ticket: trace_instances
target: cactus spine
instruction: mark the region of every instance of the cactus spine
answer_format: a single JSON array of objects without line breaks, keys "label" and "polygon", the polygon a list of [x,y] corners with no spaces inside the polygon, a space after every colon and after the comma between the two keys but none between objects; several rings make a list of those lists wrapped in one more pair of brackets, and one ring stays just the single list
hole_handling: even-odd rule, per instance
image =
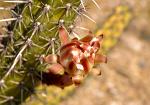
[{"label": "cactus spine", "polygon": [[[46,64],[42,63],[41,55],[51,53],[51,43],[55,43],[55,52],[57,52],[57,48],[59,48],[58,27],[63,26],[67,29],[74,23],[74,20],[77,15],[82,15],[83,10],[80,5],[84,1],[76,0],[33,0],[19,1],[13,0],[11,1],[2,1],[9,3],[17,3],[14,9],[0,8],[4,10],[10,10],[13,16],[13,18],[0,20],[1,21],[11,21],[7,28],[8,30],[7,35],[2,35],[3,37],[0,48],[0,100],[0,104],[5,105],[16,105],[21,103],[29,96],[35,92],[34,87],[38,85],[41,77],[41,72],[45,70]],[[93,20],[84,14],[88,18],[93,21]]]}]

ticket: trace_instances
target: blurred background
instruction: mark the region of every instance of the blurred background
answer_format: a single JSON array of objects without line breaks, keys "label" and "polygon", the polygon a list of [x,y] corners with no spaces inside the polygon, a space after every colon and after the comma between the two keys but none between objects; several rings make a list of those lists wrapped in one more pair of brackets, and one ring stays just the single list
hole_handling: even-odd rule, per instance
[{"label": "blurred background", "polygon": [[[44,85],[37,87],[37,92],[30,97],[23,105],[150,105],[150,44],[150,6],[149,8],[150,0],[96,0],[99,5],[102,8],[98,9],[93,3],[92,5],[91,0],[88,0],[86,4],[87,10],[87,14],[97,23],[93,23],[93,22],[83,17],[77,19],[77,25],[81,26],[91,30],[98,35],[102,33],[104,34],[104,39],[101,52],[108,56],[108,64],[100,64],[100,68],[102,72],[102,76],[93,76],[91,73],[88,77],[80,87],[71,86],[64,89],[63,90],[57,87],[53,86],[48,87]],[[80,34],[84,34],[83,30],[75,30],[76,33]],[[4,14],[0,16],[1,18],[8,17],[4,15],[7,13],[0,12]],[[5,31],[2,27],[1,32]]]}]

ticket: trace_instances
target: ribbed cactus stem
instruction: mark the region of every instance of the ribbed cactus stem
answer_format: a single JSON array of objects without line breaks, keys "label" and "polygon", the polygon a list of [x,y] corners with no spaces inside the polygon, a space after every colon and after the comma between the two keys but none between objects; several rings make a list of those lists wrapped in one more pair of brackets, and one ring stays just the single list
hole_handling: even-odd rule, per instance
[{"label": "ribbed cactus stem", "polygon": [[[34,88],[40,83],[40,79],[42,79],[41,73],[46,71],[47,64],[42,61],[42,57],[49,54],[54,54],[59,52],[60,45],[60,41],[58,35],[58,31],[59,27],[64,27],[70,33],[79,38],[79,37],[73,30],[75,27],[81,29],[87,30],[86,28],[75,26],[74,23],[76,16],[83,16],[95,23],[93,19],[87,15],[87,12],[85,6],[85,0],[4,0],[0,2],[6,3],[15,4],[17,5],[13,8],[7,7],[0,7],[0,10],[6,11],[10,11],[12,17],[5,19],[0,19],[0,22],[8,22],[8,26],[5,28],[9,31],[0,36],[2,38],[0,46],[0,104],[7,105],[16,105],[21,103],[28,97],[32,94],[36,93]],[[96,5],[94,6],[99,7],[95,0],[90,1]]]},{"label": "ribbed cactus stem", "polygon": [[46,70],[46,64],[42,62],[41,57],[48,54],[53,53],[57,53],[60,46],[60,42],[58,36],[58,28],[61,26],[65,27],[68,31],[70,25],[74,23],[74,18],[83,12],[79,11],[80,0],[71,0],[73,1],[67,0],[45,0],[47,1],[39,0],[29,0],[23,1],[11,0],[3,1],[3,2],[12,3],[17,3],[14,9],[1,7],[0,10],[6,11],[10,11],[12,13],[12,17],[8,19],[4,19],[0,20],[1,23],[5,21],[10,23],[7,28],[8,30],[7,35],[2,35],[2,45],[0,55],[0,92],[0,104],[9,105],[14,104],[16,105],[21,103],[30,95],[35,93],[34,89],[40,82],[41,77],[40,73]]},{"label": "ribbed cactus stem", "polygon": [[31,42],[33,37],[38,29],[38,28],[40,24],[41,23],[37,22],[30,37],[29,37],[19,52],[15,58],[13,63],[10,68],[0,81],[3,81],[8,75],[9,77],[9,75],[15,67],[18,62],[21,58],[23,54],[23,53],[28,46],[29,46]]}]

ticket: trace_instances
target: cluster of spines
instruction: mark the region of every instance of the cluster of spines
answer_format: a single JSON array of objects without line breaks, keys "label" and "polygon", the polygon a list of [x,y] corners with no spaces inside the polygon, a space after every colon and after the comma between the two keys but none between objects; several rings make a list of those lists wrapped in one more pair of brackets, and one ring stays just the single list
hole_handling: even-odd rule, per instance
[{"label": "cluster of spines", "polygon": [[[15,0],[9,1],[3,1],[1,2],[13,3],[17,4],[14,9],[8,8],[0,7],[0,10],[9,11],[11,12],[13,17],[8,19],[1,19],[0,22],[10,22],[7,27],[7,35],[1,35],[2,40],[0,48],[0,90],[0,104],[15,104],[23,102],[29,95],[35,93],[34,88],[37,84],[39,80],[37,79],[42,78],[40,74],[45,68],[45,64],[43,64],[41,57],[43,54],[47,54],[53,52],[50,50],[52,47],[52,43],[56,43],[54,47],[56,51],[60,46],[58,36],[58,28],[61,26],[65,27],[69,33],[73,33],[75,36],[79,36],[73,32],[74,27],[74,20],[77,15],[80,16],[82,15],[94,22],[96,22],[86,14],[85,6],[84,5],[83,0],[56,0],[58,1],[53,0],[49,0],[45,1],[41,0],[31,0],[21,1]],[[92,0],[95,5],[99,8],[98,4],[93,0]],[[85,29],[86,28],[78,27],[77,28]]]}]

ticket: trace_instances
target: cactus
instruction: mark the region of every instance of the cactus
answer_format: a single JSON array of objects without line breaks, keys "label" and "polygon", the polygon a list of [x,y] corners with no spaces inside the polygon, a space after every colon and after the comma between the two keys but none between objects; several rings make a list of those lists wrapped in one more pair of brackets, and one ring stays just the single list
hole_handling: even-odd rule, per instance
[{"label": "cactus", "polygon": [[[98,35],[102,33],[104,33],[103,47],[102,52],[105,53],[109,53],[111,48],[115,46],[123,32],[127,27],[129,24],[133,16],[133,14],[128,6],[124,5],[120,5],[116,7],[115,7],[112,14],[105,20],[103,24],[101,24],[97,23],[97,28],[95,32],[97,36]],[[45,103],[48,103],[48,105],[58,105],[61,101],[62,100],[66,99],[68,97],[73,96],[71,95],[75,92],[76,88],[73,86],[68,87],[63,90],[54,86],[44,88],[46,87],[44,86],[41,86],[37,87],[36,91],[40,91],[37,94],[37,96],[33,95],[31,96],[35,97],[35,98],[31,100],[29,99],[26,100],[25,105],[45,105]],[[44,95],[42,95],[40,94],[43,93]],[[44,101],[44,102],[42,101],[43,99]],[[39,96],[41,97],[36,97]],[[45,97],[45,93],[46,95]],[[48,92],[45,92],[46,91]]]},{"label": "cactus", "polygon": [[[82,15],[93,21],[95,21],[85,14],[86,12],[83,0],[34,0],[18,1],[14,0],[10,1],[2,1],[0,2],[13,3],[18,4],[13,8],[6,8],[0,7],[0,10],[9,11],[12,13],[12,18],[0,20],[1,23],[6,21],[11,23],[7,25],[7,35],[1,35],[2,39],[0,49],[0,104],[5,105],[14,105],[21,104],[26,98],[35,93],[35,87],[39,85],[41,77],[41,73],[45,71],[46,64],[42,61],[41,57],[48,54],[52,52],[51,49],[52,45],[50,44],[55,43],[55,52],[57,52],[60,46],[60,42],[58,36],[58,27],[63,26],[68,30],[73,30],[72,26],[76,17]],[[98,7],[97,3],[93,0],[92,0],[94,4]]]},{"label": "cactus", "polygon": [[[51,49],[51,44],[55,42],[55,52],[57,52],[60,46],[58,35],[58,27],[63,26],[69,31],[67,32],[71,33],[74,27],[74,21],[76,17],[82,15],[94,22],[96,22],[86,15],[86,9],[84,5],[84,1],[82,0],[33,0],[19,1],[13,0],[11,1],[2,1],[8,3],[13,3],[18,4],[13,8],[6,8],[0,7],[0,10],[11,11],[13,17],[8,19],[4,19],[0,20],[0,22],[7,21],[11,21],[7,28],[7,35],[1,35],[2,39],[0,46],[0,100],[0,104],[5,105],[15,105],[20,104],[28,97],[36,92],[35,87],[39,85],[42,78],[41,74],[46,70],[45,68],[47,64],[43,63],[41,57],[48,54],[52,52]],[[94,0],[90,0],[99,8],[100,8]]]}]

